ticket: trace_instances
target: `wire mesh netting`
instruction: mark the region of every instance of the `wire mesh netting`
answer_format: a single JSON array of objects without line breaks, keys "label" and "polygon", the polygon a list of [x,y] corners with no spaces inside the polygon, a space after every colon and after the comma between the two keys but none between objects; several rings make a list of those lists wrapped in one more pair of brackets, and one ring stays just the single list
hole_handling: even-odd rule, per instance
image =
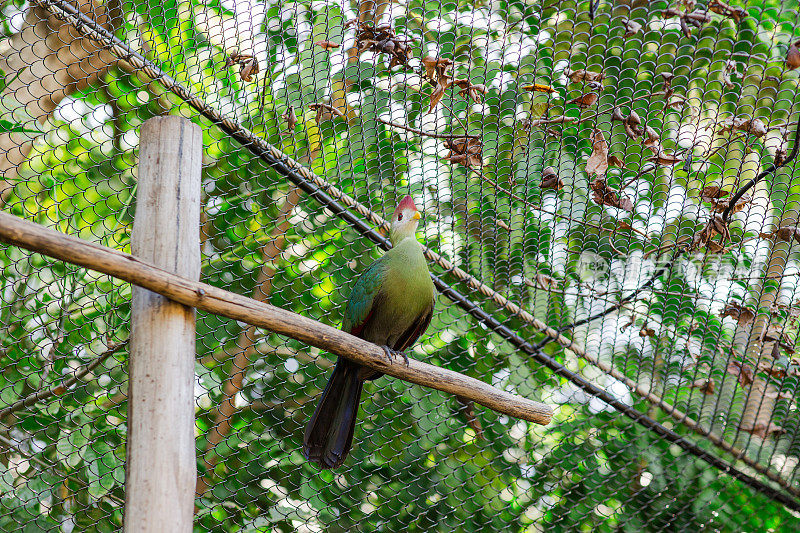
[{"label": "wire mesh netting", "polygon": [[[186,1],[19,0],[3,3],[0,203],[9,213],[127,252],[135,209],[139,126],[150,117],[178,113],[202,125],[204,142],[200,239],[203,281],[338,326],[354,280],[381,252],[374,228],[409,193],[425,213],[419,233],[440,291],[431,326],[409,355],[558,407],[550,426],[531,425],[437,391],[389,378],[366,383],[352,451],[341,468],[322,471],[301,456],[303,432],[334,363],[332,356],[298,342],[222,317],[199,312],[196,394],[198,476],[195,523],[196,531],[528,531],[553,530],[738,531],[796,530],[800,508],[797,329],[799,171],[796,158],[800,20],[796,1],[545,1]],[[130,285],[107,276],[3,244],[0,315],[0,531],[111,531],[121,529],[124,499]]]}]

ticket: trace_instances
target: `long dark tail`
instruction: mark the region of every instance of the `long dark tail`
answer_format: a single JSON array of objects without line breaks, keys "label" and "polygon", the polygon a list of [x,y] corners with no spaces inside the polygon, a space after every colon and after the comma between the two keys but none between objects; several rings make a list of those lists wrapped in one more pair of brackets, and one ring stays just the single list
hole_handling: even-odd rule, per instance
[{"label": "long dark tail", "polygon": [[321,468],[326,469],[339,467],[344,461],[351,448],[363,382],[359,377],[360,366],[343,358],[339,358],[320,400],[316,410],[305,431],[303,453],[306,459],[317,464]]}]

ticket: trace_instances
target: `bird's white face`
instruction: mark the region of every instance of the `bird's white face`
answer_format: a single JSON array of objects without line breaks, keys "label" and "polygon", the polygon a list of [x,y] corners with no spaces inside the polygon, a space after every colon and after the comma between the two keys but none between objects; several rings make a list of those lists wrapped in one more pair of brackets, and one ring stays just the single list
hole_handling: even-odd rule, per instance
[{"label": "bird's white face", "polygon": [[390,239],[394,245],[406,238],[415,236],[421,215],[410,197],[406,197],[396,209],[391,221],[390,232]]}]

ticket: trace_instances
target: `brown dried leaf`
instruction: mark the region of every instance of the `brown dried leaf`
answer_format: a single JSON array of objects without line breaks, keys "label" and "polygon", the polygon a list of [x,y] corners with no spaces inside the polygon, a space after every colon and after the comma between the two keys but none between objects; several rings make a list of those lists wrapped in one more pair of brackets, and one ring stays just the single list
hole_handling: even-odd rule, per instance
[{"label": "brown dried leaf", "polygon": [[662,11],[662,18],[667,19],[677,17],[679,18],[680,26],[682,31],[687,38],[691,36],[691,30],[690,26],[700,27],[705,23],[710,22],[711,18],[708,12],[703,10],[690,11],[692,9],[687,7],[687,12],[682,11],[674,8],[669,8]]},{"label": "brown dried leaf", "polygon": [[476,102],[479,98],[473,95],[473,93],[478,94],[486,95],[488,92],[488,88],[483,84],[474,84],[470,86],[470,94]]},{"label": "brown dried leaf", "polygon": [[720,317],[731,317],[737,320],[738,325],[742,327],[752,323],[755,317],[755,313],[748,308],[736,302],[728,302],[724,308],[720,312]]},{"label": "brown dried leaf", "polygon": [[316,111],[316,115],[315,119],[318,124],[327,121],[331,120],[336,117],[345,117],[344,113],[336,107],[322,103],[313,103],[309,105],[309,110]]},{"label": "brown dried leaf", "polygon": [[666,166],[671,166],[680,163],[683,159],[671,153],[662,150],[649,158],[648,160],[655,162],[659,165]]},{"label": "brown dried leaf", "polygon": [[690,29],[685,16],[681,16],[679,20],[680,26],[683,33],[685,37],[690,38],[691,36],[691,29]]},{"label": "brown dried leaf", "polygon": [[633,228],[627,221],[621,220],[622,221],[618,221],[617,226],[618,229],[625,230],[632,230]]},{"label": "brown dried leaf", "polygon": [[488,91],[485,85],[480,84],[474,85],[467,79],[457,79],[452,82],[452,84],[457,86],[461,89],[458,94],[461,96],[470,98],[475,102],[481,102],[481,95],[485,95]]},{"label": "brown dried leaf", "polygon": [[298,121],[295,111],[293,106],[289,106],[287,113],[282,114],[281,117],[286,123],[288,130],[293,131]]},{"label": "brown dried leaf", "polygon": [[350,24],[355,24],[358,28],[356,36],[356,50],[358,54],[367,51],[389,54],[390,58],[389,69],[399,65],[407,65],[410,58],[412,57],[410,48],[407,43],[407,39],[396,35],[390,24],[384,24],[374,27],[369,22],[355,21],[347,22]]},{"label": "brown dried leaf", "polygon": [[800,227],[796,226],[783,226],[769,233],[761,233],[758,235],[762,238],[771,239],[775,239],[787,242],[794,240],[800,244]]},{"label": "brown dried leaf", "polygon": [[643,141],[643,145],[652,151],[654,155],[648,159],[664,166],[674,165],[684,160],[673,153],[666,152],[660,142],[660,137],[654,129],[647,125],[644,130],[648,137]]},{"label": "brown dried leaf", "polygon": [[744,8],[738,7],[734,8],[725,3],[720,0],[711,0],[708,5],[708,9],[713,12],[734,20],[736,22],[740,22],[746,15]]},{"label": "brown dried leaf", "polygon": [[394,51],[391,57],[390,63],[388,68],[390,69],[398,65],[407,65],[409,60],[413,57],[411,49],[405,41],[398,39],[394,41]]},{"label": "brown dried leaf", "polygon": [[258,74],[259,70],[259,66],[257,61],[253,58],[241,62],[240,73],[240,77],[243,81],[248,82],[252,81],[252,76]]},{"label": "brown dried leaf", "polygon": [[662,166],[669,166],[677,164],[683,160],[683,159],[675,155],[664,150],[663,146],[660,143],[660,137],[652,127],[646,125],[645,130],[647,137],[643,142],[644,146],[652,151],[654,155],[647,160],[653,161]]},{"label": "brown dried leaf", "polygon": [[699,389],[706,394],[709,395],[713,394],[715,389],[715,381],[711,378],[699,378],[692,382],[691,387]]},{"label": "brown dried leaf", "polygon": [[629,212],[633,211],[634,206],[632,202],[628,197],[619,195],[619,192],[609,187],[603,178],[597,177],[590,185],[593,191],[592,199],[599,205],[606,205],[619,208]]},{"label": "brown dried leaf", "polygon": [[482,166],[482,144],[480,139],[471,137],[469,138],[445,139],[445,145],[449,150],[449,154],[444,158],[449,162],[462,165],[466,167],[479,168]]},{"label": "brown dried leaf", "polygon": [[[703,247],[707,247],[711,253],[716,253],[720,252],[724,249],[721,245],[731,238],[727,223],[719,215],[713,215],[701,230],[696,233],[690,246],[690,250],[695,250]],[[717,235],[722,235],[721,244],[712,242],[711,239]]]},{"label": "brown dried leaf", "polygon": [[503,220],[499,218],[495,219],[495,224],[499,227],[507,231],[512,231],[512,228]]},{"label": "brown dried leaf", "polygon": [[592,93],[594,92],[584,94],[577,98],[567,101],[566,104],[573,104],[577,105],[580,109],[584,109],[590,107],[596,103],[599,97],[600,96],[596,93]]},{"label": "brown dried leaf", "polygon": [[626,30],[623,38],[628,38],[633,36],[637,34],[642,29],[642,25],[635,21],[627,18],[624,24]]},{"label": "brown dried leaf", "polygon": [[800,67],[800,40],[795,42],[790,45],[787,51],[786,62],[786,66],[787,70],[794,70]]},{"label": "brown dried leaf", "polygon": [[440,76],[446,73],[454,62],[450,59],[444,58],[436,58],[429,56],[424,56],[421,60],[426,72],[426,76],[432,81],[436,82]]},{"label": "brown dried leaf", "polygon": [[639,332],[639,336],[643,338],[647,337],[651,337],[652,338],[656,337],[656,333],[655,330],[644,325],[640,330]]},{"label": "brown dried leaf", "polygon": [[663,148],[660,143],[660,136],[656,133],[654,129],[649,126],[645,126],[645,131],[647,135],[647,139],[643,140],[643,145],[651,150],[655,155],[663,151]]},{"label": "brown dried leaf", "polygon": [[557,286],[559,280],[548,275],[536,272],[535,277],[535,282],[536,287],[542,289],[546,290],[552,287]]},{"label": "brown dried leaf", "polygon": [[445,76],[443,76],[438,79],[437,85],[433,88],[435,89],[431,92],[430,101],[429,112],[432,112],[438,104],[444,95],[447,89],[451,84],[451,79]]},{"label": "brown dried leaf", "polygon": [[772,304],[770,311],[773,315],[776,315],[784,312],[788,313],[789,317],[795,318],[800,316],[800,307],[796,307],[796,303],[790,304],[785,304],[777,302]]},{"label": "brown dried leaf", "polygon": [[551,189],[560,190],[564,185],[563,181],[559,178],[556,171],[553,167],[549,166],[543,169],[542,174],[542,180],[541,178],[540,188],[545,189]]},{"label": "brown dried leaf", "polygon": [[336,49],[340,47],[341,45],[337,43],[330,41],[326,40],[322,40],[314,43],[314,45],[326,50]]},{"label": "brown dried leaf", "polygon": [[749,385],[753,382],[754,374],[753,368],[738,361],[730,361],[726,368],[727,373],[737,377],[737,379],[742,386],[745,387]]},{"label": "brown dried leaf", "polygon": [[585,70],[585,69],[572,70],[568,68],[563,72],[573,83],[588,82],[601,83],[605,76],[602,71],[598,73]]},{"label": "brown dried leaf", "polygon": [[722,241],[725,242],[730,239],[730,233],[728,227],[729,222],[725,221],[722,217],[718,216],[713,216],[709,222],[713,227],[716,233],[720,234],[722,237]]},{"label": "brown dried leaf", "polygon": [[636,112],[632,110],[630,114],[626,117],[621,117],[621,113],[619,113],[619,120],[622,120],[624,125],[625,131],[629,138],[635,139],[644,134],[645,130],[641,126],[641,119]]},{"label": "brown dried leaf", "polygon": [[721,121],[717,130],[716,133],[720,135],[735,130],[750,133],[758,137],[762,137],[767,134],[768,130],[765,124],[759,118],[749,119],[742,117],[731,117],[722,121]]},{"label": "brown dried leaf", "polygon": [[227,68],[236,64],[240,64],[245,62],[248,60],[253,58],[253,55],[249,54],[243,54],[237,50],[233,50],[226,59],[225,66]]},{"label": "brown dried leaf", "polygon": [[619,168],[624,168],[624,161],[615,155],[612,155],[608,157],[608,165],[611,166]]},{"label": "brown dried leaf", "polygon": [[[738,199],[737,199],[736,203],[731,209],[731,215],[740,211],[748,204],[752,201],[752,197],[749,195],[744,195]],[[730,204],[730,200],[724,199],[726,200],[718,200],[714,201],[713,210],[717,212],[721,213],[728,209],[728,207]]]},{"label": "brown dried leaf", "polygon": [[668,107],[675,110],[680,110],[686,105],[687,101],[685,97],[678,95],[672,95],[667,104],[667,108]]},{"label": "brown dried leaf", "polygon": [[586,171],[589,176],[594,175],[601,177],[605,174],[609,166],[608,161],[609,151],[608,146],[601,131],[596,129],[592,133],[591,139],[592,147],[592,152],[587,160],[586,167]]},{"label": "brown dried leaf", "polygon": [[[789,369],[786,364],[779,364],[778,361],[782,356],[781,349],[785,349],[790,353],[794,353],[794,347],[778,340],[774,345],[769,358],[760,359],[757,365],[757,372],[763,373],[775,378],[785,378]],[[768,338],[766,342],[775,341],[777,339]],[[775,397],[777,397],[777,392],[775,392]]]},{"label": "brown dried leaf", "polygon": [[246,82],[252,81],[252,76],[257,75],[260,69],[257,61],[252,54],[244,54],[236,50],[231,52],[226,59],[225,66],[227,68],[237,64],[239,65],[239,75],[242,80]]},{"label": "brown dried leaf", "polygon": [[[430,97],[429,113],[433,111],[445,93],[447,89],[453,82],[453,78],[449,71],[453,63],[452,60],[444,58],[435,58],[427,56],[421,60],[426,71],[426,75],[435,85]],[[459,80],[460,82],[469,84],[469,80]]]},{"label": "brown dried leaf", "polygon": [[717,199],[725,197],[730,195],[730,192],[722,190],[720,186],[715,185],[707,186],[702,189],[700,195],[702,200],[708,202],[712,202]]}]

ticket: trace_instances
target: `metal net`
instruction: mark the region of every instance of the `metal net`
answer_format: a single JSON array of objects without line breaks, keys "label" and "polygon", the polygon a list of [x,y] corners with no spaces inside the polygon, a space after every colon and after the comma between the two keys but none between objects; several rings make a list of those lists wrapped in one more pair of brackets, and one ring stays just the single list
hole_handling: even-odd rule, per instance
[{"label": "metal net", "polygon": [[[385,377],[365,385],[352,452],[341,468],[321,471],[301,457],[302,434],[333,365],[333,356],[299,342],[222,317],[199,312],[195,395],[198,472],[195,531],[526,531],[554,530],[735,531],[793,530],[800,510],[797,328],[798,164],[796,158],[800,21],[796,1],[509,1],[156,1],[3,2],[0,66],[4,74],[0,128],[0,201],[7,212],[100,244],[128,252],[135,208],[139,126],[150,117],[178,113],[201,124],[204,142],[200,239],[203,281],[338,326],[354,279],[381,254],[378,226],[408,193],[425,212],[419,234],[440,288],[433,323],[409,355],[558,407],[548,427],[521,421],[445,393]],[[111,531],[123,528],[130,285],[107,276],[4,244],[0,249],[0,531]]]}]

